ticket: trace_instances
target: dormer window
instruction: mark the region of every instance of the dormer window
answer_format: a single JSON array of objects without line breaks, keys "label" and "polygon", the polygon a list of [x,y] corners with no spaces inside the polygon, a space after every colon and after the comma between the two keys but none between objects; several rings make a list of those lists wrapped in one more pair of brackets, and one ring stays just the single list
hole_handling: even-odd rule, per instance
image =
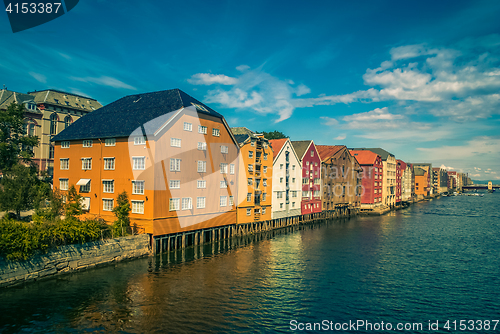
[{"label": "dormer window", "polygon": [[68,105],[70,105],[69,101],[65,101],[66,105],[70,106]]},{"label": "dormer window", "polygon": [[31,110],[36,110],[36,104],[32,103],[26,103],[25,105],[26,109]]},{"label": "dormer window", "polygon": [[54,99],[54,100],[58,105],[60,103],[58,99]]}]

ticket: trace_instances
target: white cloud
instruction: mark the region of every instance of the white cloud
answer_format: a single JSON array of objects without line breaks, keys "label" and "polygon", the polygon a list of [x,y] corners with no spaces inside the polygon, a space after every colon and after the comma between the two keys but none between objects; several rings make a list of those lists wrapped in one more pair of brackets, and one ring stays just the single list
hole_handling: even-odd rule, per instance
[{"label": "white cloud", "polygon": [[326,121],[322,124],[329,126],[333,126],[338,124],[339,122],[335,119],[330,117],[324,116],[323,116],[319,118],[324,120]]},{"label": "white cloud", "polygon": [[250,69],[250,66],[246,65],[241,65],[235,68],[239,71],[242,72],[246,71]]},{"label": "white cloud", "polygon": [[132,90],[137,90],[136,88],[121,81],[117,79],[110,77],[106,76],[103,76],[99,77],[70,77],[71,80],[89,83],[94,83],[99,85],[108,86],[115,88],[122,88]]},{"label": "white cloud", "polygon": [[44,75],[37,73],[33,72],[29,72],[30,75],[38,81],[42,83],[46,83],[47,81],[46,75],[45,77]]},{"label": "white cloud", "polygon": [[453,170],[456,168],[452,167],[448,167],[443,164],[439,167],[447,170]]},{"label": "white cloud", "polygon": [[[500,154],[500,138],[484,136],[482,137],[477,137],[469,141],[465,145],[459,146],[443,146],[435,148],[417,148],[417,150],[424,152],[432,159],[439,160],[449,159],[460,160],[464,160],[476,158],[481,158],[482,161],[489,159],[496,159]],[[482,170],[478,167],[474,167],[475,170]]]},{"label": "white cloud", "polygon": [[230,85],[234,85],[239,81],[235,78],[220,74],[216,75],[208,73],[198,73],[193,75],[189,80],[188,78],[188,82],[195,85],[210,85],[215,84]]},{"label": "white cloud", "polygon": [[251,110],[259,114],[275,114],[279,117],[274,122],[280,122],[289,118],[296,107],[293,102],[296,96],[304,95],[309,93],[310,89],[306,86],[302,84],[296,86],[292,80],[277,78],[259,69],[251,70],[245,66],[238,66],[238,69],[244,71],[236,79],[225,75],[212,75],[204,73],[200,73],[193,75],[189,82],[195,84],[204,84],[208,85],[224,83],[233,87],[225,89],[220,87],[208,91],[205,100],[208,103],[215,103],[227,108],[232,108],[244,110]]},{"label": "white cloud", "polygon": [[342,140],[346,139],[347,136],[345,134],[341,134],[343,135],[340,135],[334,138],[334,140]]},{"label": "white cloud", "polygon": [[347,122],[356,121],[368,121],[370,122],[380,120],[391,120],[402,119],[403,117],[402,115],[398,115],[389,113],[387,106],[382,108],[377,108],[368,112],[355,114],[343,117],[343,120]]}]

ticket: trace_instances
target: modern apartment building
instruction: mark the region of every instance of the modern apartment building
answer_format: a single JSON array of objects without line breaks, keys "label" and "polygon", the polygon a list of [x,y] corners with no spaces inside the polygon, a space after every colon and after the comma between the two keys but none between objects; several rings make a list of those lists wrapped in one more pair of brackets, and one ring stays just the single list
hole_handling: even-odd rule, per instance
[{"label": "modern apartment building", "polygon": [[438,194],[443,193],[448,191],[448,175],[446,169],[439,167],[435,168],[432,168],[433,180],[433,189],[435,194]]},{"label": "modern apartment building", "polygon": [[231,129],[235,138],[239,144],[240,150],[239,195],[239,201],[237,204],[237,224],[261,221],[271,220],[272,214],[272,194],[273,152],[268,140],[261,134],[257,134],[244,127],[237,127]]},{"label": "modern apartment building", "polygon": [[411,200],[412,196],[412,170],[411,166],[403,161],[398,159],[397,162],[400,166],[401,172],[401,200],[404,202]]},{"label": "modern apartment building", "polygon": [[307,214],[318,213],[322,211],[321,192],[321,160],[314,144],[313,140],[307,140],[305,141],[291,141],[292,145],[301,163],[302,177],[301,181],[302,185],[302,190],[301,213],[303,215]]},{"label": "modern apartment building", "polygon": [[272,187],[273,191],[272,200],[272,219],[296,216],[301,214],[302,185],[301,178],[301,163],[289,139],[285,138],[282,139],[268,140],[273,150],[273,174]]},{"label": "modern apartment building", "polygon": [[414,166],[415,184],[415,194],[419,200],[430,195],[430,191],[429,180],[428,172],[426,169],[416,166]]},{"label": "modern apartment building", "polygon": [[74,122],[71,126],[54,137],[55,154],[54,185],[64,193],[74,184],[83,197],[86,216],[102,218],[109,222],[115,220],[112,210],[115,206],[117,196],[124,191],[128,194],[132,210],[130,216],[131,222],[144,231],[155,236],[232,224],[236,222],[239,146],[225,120],[221,114],[178,89],[126,96]]}]

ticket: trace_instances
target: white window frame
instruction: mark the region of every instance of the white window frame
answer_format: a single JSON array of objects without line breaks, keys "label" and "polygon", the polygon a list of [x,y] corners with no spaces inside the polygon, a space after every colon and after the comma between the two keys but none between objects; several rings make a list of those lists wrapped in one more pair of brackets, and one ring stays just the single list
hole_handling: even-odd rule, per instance
[{"label": "white window frame", "polygon": [[169,201],[169,211],[175,211],[180,210],[180,198],[171,198]]},{"label": "white window frame", "polygon": [[233,175],[235,174],[235,164],[230,164],[230,174]]},{"label": "white window frame", "polygon": [[170,171],[173,172],[180,172],[181,170],[181,159],[170,158]]},{"label": "white window frame", "polygon": [[82,158],[82,170],[91,170],[92,168],[92,158]]},{"label": "white window frame", "polygon": [[228,199],[227,197],[229,196],[220,196],[220,207],[226,207],[228,203]]},{"label": "white window frame", "polygon": [[184,131],[188,131],[192,132],[192,123],[186,122],[184,122],[183,129]]},{"label": "white window frame", "polygon": [[208,128],[206,126],[198,125],[198,133],[203,134],[207,135],[205,134],[207,134],[207,130]]},{"label": "white window frame", "polygon": [[197,180],[197,188],[200,189],[206,189],[206,180]]},{"label": "white window frame", "polygon": [[144,195],[145,185],[145,181],[143,180],[133,180],[132,183],[132,194],[143,195]]},{"label": "white window frame", "polygon": [[201,151],[205,151],[207,150],[207,146],[206,142],[198,142],[197,147],[197,149]]},{"label": "white window frame", "polygon": [[132,209],[131,212],[135,214],[144,214],[144,201],[138,200],[133,200],[131,201],[132,205]]},{"label": "white window frame", "polygon": [[216,128],[213,128],[212,131],[212,135],[216,137],[220,137],[220,130]]},{"label": "white window frame", "polygon": [[197,162],[197,172],[200,173],[206,173],[206,165],[207,165],[206,161],[200,160],[198,161]]},{"label": "white window frame", "polygon": [[61,158],[60,161],[60,169],[63,170],[69,170],[69,158]]},{"label": "white window frame", "polygon": [[[112,211],[114,206],[114,199],[104,198],[103,199],[103,211]],[[106,205],[107,204],[109,205]]]},{"label": "white window frame", "polygon": [[171,138],[170,142],[170,146],[173,147],[179,147],[180,149],[181,145],[181,139],[179,138]]},{"label": "white window frame", "polygon": [[83,140],[83,145],[81,145],[85,148],[92,147],[93,145],[93,140]]},{"label": "white window frame", "polygon": [[[103,158],[104,162],[104,170],[114,170],[115,168],[115,158],[113,157],[105,157]],[[111,160],[111,164],[110,162]]]},{"label": "white window frame", "polygon": [[181,209],[184,210],[191,210],[192,208],[192,198],[190,197],[183,197],[181,203]]},{"label": "white window frame", "polygon": [[61,144],[61,148],[70,148],[70,141],[62,141]]},{"label": "white window frame", "polygon": [[226,163],[220,163],[220,173],[223,174],[227,174],[228,164]]},{"label": "white window frame", "polygon": [[[145,156],[138,156],[136,157],[132,157],[133,165],[132,163],[133,170],[145,170]],[[142,160],[142,164],[141,162]]]},{"label": "white window frame", "polygon": [[220,187],[221,189],[225,189],[229,186],[228,185],[226,180],[221,180],[220,183]]},{"label": "white window frame", "polygon": [[206,207],[206,197],[197,197],[197,209],[202,209]]},{"label": "white window frame", "polygon": [[247,216],[251,216],[251,208],[247,208],[246,216],[247,214]]},{"label": "white window frame", "polygon": [[221,153],[226,154],[229,152],[229,147],[225,145],[221,145]]},{"label": "white window frame", "polygon": [[169,183],[169,188],[172,189],[180,189],[181,184],[180,180],[170,180]]},{"label": "white window frame", "polygon": [[114,193],[114,180],[104,180],[102,181],[103,187],[103,193]]},{"label": "white window frame", "polygon": [[145,145],[146,143],[146,137],[142,135],[140,136],[135,136],[134,139],[134,145]]},{"label": "white window frame", "polygon": [[107,138],[109,139],[105,139],[105,145],[106,147],[115,146],[116,144],[116,139],[114,138]]},{"label": "white window frame", "polygon": [[59,179],[60,182],[59,186],[61,191],[62,190],[68,190],[69,188],[69,179],[67,178],[63,178]]}]

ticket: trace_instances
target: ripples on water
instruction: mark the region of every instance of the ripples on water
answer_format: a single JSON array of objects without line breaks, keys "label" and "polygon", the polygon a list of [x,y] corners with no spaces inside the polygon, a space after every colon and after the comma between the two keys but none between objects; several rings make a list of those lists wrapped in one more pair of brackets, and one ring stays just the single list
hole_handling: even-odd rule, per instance
[{"label": "ripples on water", "polygon": [[499,283],[500,217],[497,209],[500,194],[494,193],[479,197],[450,197],[417,204],[409,208],[380,217],[359,217],[344,221],[337,221],[228,241],[221,243],[118,264],[0,291],[0,333],[95,332],[149,333],[154,332],[222,332],[235,333],[290,332],[290,321],[294,319],[300,322],[319,322],[325,319],[337,322],[362,319],[373,322],[421,322],[426,325],[428,320],[498,319],[500,308]]}]

